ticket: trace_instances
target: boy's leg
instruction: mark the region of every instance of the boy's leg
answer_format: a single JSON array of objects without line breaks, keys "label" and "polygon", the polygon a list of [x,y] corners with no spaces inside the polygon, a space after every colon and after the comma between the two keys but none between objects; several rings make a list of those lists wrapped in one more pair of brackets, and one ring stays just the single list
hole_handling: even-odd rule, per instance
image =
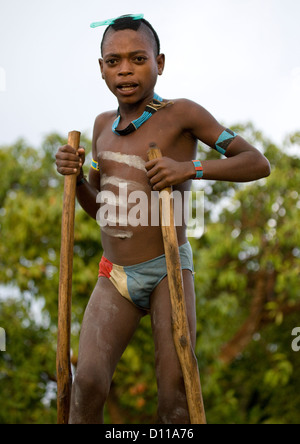
[{"label": "boy's leg", "polygon": [[80,337],[79,352],[77,369],[72,391],[70,418],[70,424],[95,424],[103,422],[103,407],[109,393],[112,377],[117,364],[137,327],[144,313],[120,295],[116,289],[108,279],[100,277],[88,304],[84,317]]},{"label": "boy's leg", "polygon": [[[158,414],[160,423],[173,424],[182,424],[189,423],[189,415],[186,397],[183,377],[173,338],[171,322],[171,306],[168,282],[166,277],[156,288],[151,298],[151,317],[153,334],[155,345],[155,355],[156,373],[158,389]],[[183,278],[186,302],[192,345],[195,347],[196,337],[196,321],[195,298],[194,282],[192,274],[189,270],[183,270]]]}]

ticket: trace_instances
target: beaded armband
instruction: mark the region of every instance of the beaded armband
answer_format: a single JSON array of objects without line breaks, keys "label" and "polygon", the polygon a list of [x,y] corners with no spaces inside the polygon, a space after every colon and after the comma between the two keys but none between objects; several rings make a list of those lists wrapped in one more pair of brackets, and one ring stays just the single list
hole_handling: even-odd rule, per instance
[{"label": "beaded armband", "polygon": [[101,170],[99,170],[99,166],[98,162],[94,161],[93,159],[91,165],[91,166],[94,170],[99,171]]},{"label": "beaded armband", "polygon": [[237,134],[231,130],[226,128],[220,136],[215,145],[215,149],[220,153],[224,155],[225,155],[227,149],[230,144],[237,136]]}]

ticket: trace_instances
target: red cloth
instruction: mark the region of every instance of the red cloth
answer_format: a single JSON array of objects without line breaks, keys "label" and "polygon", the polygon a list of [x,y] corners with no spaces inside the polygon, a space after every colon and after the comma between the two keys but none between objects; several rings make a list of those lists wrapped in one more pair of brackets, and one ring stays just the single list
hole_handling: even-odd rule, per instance
[{"label": "red cloth", "polygon": [[99,273],[98,277],[104,277],[109,278],[111,277],[111,273],[113,266],[113,264],[103,256],[100,262],[99,267]]}]

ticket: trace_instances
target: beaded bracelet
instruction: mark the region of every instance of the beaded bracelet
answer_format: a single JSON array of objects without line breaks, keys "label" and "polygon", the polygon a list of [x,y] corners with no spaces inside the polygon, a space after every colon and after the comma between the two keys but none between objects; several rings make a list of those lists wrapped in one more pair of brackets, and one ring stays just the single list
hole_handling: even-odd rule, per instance
[{"label": "beaded bracelet", "polygon": [[193,162],[195,168],[196,174],[194,178],[196,180],[201,180],[203,177],[203,168],[200,160],[195,160],[191,161]]}]

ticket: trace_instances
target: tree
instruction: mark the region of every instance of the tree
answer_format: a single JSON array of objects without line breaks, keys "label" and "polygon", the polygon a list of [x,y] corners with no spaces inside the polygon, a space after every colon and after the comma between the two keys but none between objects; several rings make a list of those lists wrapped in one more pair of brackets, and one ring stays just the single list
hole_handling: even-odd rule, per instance
[{"label": "tree", "polygon": [[[0,355],[0,391],[1,395],[0,422],[5,420],[9,423],[30,422],[52,422],[55,417],[55,400],[52,388],[55,380],[55,360],[57,321],[57,307],[61,212],[62,208],[63,180],[57,175],[53,157],[58,147],[67,142],[55,133],[46,138],[40,150],[33,149],[21,140],[11,147],[3,147],[0,151],[0,228],[1,232],[0,255],[0,279],[1,285],[0,325],[7,331],[7,352]],[[76,217],[76,227],[74,269],[74,290],[76,294],[73,303],[73,346],[75,354],[78,346],[78,335],[84,309],[90,295],[97,276],[97,265],[102,253],[99,230],[83,211],[78,211]],[[34,420],[29,416],[27,405],[28,398],[26,377],[21,384],[21,378],[17,391],[14,383],[23,372],[22,366],[26,363],[28,375],[32,373],[35,377],[30,389],[39,393],[40,404]],[[44,362],[48,364],[43,371],[36,364],[35,356],[38,352],[38,347],[32,348],[29,341],[23,341],[22,337],[26,337],[37,330],[40,334],[36,334],[36,341],[44,345]],[[18,307],[22,307],[22,317],[18,325],[19,332],[15,328],[16,321],[11,323],[12,312],[9,319],[7,315],[7,307],[14,307],[17,314]],[[36,314],[42,318],[42,323],[37,326],[34,320]],[[90,142],[83,135],[82,142],[90,150]],[[14,292],[17,288],[18,298],[10,297],[10,293]],[[46,398],[50,408],[46,408],[43,403]],[[22,347],[23,355],[19,353]],[[2,399],[4,392],[6,396]]]},{"label": "tree", "polygon": [[[216,420],[227,422],[258,422],[299,423],[299,398],[295,394],[300,387],[296,376],[300,364],[299,357],[291,348],[291,333],[299,318],[300,304],[299,279],[300,275],[300,233],[298,227],[300,204],[300,158],[287,154],[288,144],[281,150],[253,129],[252,125],[247,125],[243,131],[255,146],[265,146],[265,154],[273,166],[270,178],[248,185],[228,184],[212,184],[212,195],[215,200],[214,188],[218,187],[227,202],[216,223],[208,222],[205,236],[193,245],[196,252],[196,280],[198,307],[198,336],[197,351],[214,393],[216,389],[221,399],[212,406],[212,419],[217,412]],[[292,135],[289,141],[299,144],[299,137]],[[206,386],[208,400],[212,396],[209,382]],[[208,401],[208,413],[212,404]],[[233,383],[224,380],[229,377]],[[278,403],[278,398],[285,401]]]}]

